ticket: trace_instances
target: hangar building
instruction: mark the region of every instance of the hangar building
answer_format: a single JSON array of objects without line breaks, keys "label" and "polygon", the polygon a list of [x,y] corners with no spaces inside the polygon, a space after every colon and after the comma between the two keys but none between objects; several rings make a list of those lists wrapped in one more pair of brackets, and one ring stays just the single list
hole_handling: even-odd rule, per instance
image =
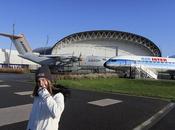
[{"label": "hangar building", "polygon": [[131,55],[152,56],[161,56],[161,52],[159,48],[150,40],[142,36],[137,35],[132,33],[118,31],[104,30],[97,31],[99,30],[95,31],[89,31],[77,33],[68,36],[62,39],[55,44],[52,49],[52,54],[63,54],[70,53],[76,55],[74,56],[78,56],[81,54],[82,56],[86,56],[91,55],[98,56],[111,57],[121,55]]}]

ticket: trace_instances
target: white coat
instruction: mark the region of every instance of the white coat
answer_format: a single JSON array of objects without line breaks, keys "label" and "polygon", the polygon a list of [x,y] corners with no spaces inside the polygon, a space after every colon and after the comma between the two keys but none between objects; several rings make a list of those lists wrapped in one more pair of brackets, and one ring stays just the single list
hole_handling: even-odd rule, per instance
[{"label": "white coat", "polygon": [[62,93],[58,93],[53,96],[51,96],[47,89],[43,88],[41,89],[39,89],[38,94],[40,96],[35,96],[33,104],[31,113],[30,114],[29,122],[28,123],[27,130],[58,130],[60,118],[62,113],[64,109],[64,97]]}]

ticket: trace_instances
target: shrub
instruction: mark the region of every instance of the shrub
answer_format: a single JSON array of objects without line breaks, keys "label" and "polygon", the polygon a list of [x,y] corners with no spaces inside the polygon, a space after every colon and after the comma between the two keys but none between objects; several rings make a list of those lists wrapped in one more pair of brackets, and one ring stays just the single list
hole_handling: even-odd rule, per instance
[{"label": "shrub", "polygon": [[23,68],[0,68],[0,73],[25,73],[29,72],[29,69]]},{"label": "shrub", "polygon": [[59,74],[57,75],[53,75],[53,79],[56,80],[64,80],[68,79],[75,80],[83,79],[87,79],[91,80],[91,79],[106,78],[110,78],[117,77],[119,76],[115,73],[107,73],[95,74],[97,73],[93,74],[92,73],[90,74],[68,74],[62,75],[64,74],[60,75]]}]

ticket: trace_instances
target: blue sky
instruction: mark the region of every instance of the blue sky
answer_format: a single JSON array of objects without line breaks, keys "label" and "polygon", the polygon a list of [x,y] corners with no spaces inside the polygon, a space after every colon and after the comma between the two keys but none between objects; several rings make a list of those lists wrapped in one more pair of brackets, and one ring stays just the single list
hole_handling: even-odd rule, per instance
[{"label": "blue sky", "polygon": [[[15,24],[15,34],[24,33],[31,45],[32,49],[39,47],[45,46],[47,35],[49,36],[49,46],[53,45],[59,40],[66,36],[76,32],[79,32],[93,30],[113,30],[129,32],[137,34],[145,37],[149,39],[155,43],[161,49],[163,56],[166,56],[175,54],[175,0],[0,0],[0,32],[8,33],[12,33],[12,25]],[[0,37],[0,48],[10,48],[10,40],[6,38]]]}]

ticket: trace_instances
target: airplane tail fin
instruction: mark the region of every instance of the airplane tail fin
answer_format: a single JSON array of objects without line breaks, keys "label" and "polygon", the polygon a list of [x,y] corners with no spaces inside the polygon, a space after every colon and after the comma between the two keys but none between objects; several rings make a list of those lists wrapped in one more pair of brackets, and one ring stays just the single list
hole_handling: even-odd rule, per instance
[{"label": "airplane tail fin", "polygon": [[14,44],[19,54],[20,54],[24,55],[25,53],[32,52],[32,50],[29,45],[24,35],[23,34],[17,35],[19,36],[15,35],[12,35],[8,34],[0,33],[0,36],[2,36],[10,38]]}]

